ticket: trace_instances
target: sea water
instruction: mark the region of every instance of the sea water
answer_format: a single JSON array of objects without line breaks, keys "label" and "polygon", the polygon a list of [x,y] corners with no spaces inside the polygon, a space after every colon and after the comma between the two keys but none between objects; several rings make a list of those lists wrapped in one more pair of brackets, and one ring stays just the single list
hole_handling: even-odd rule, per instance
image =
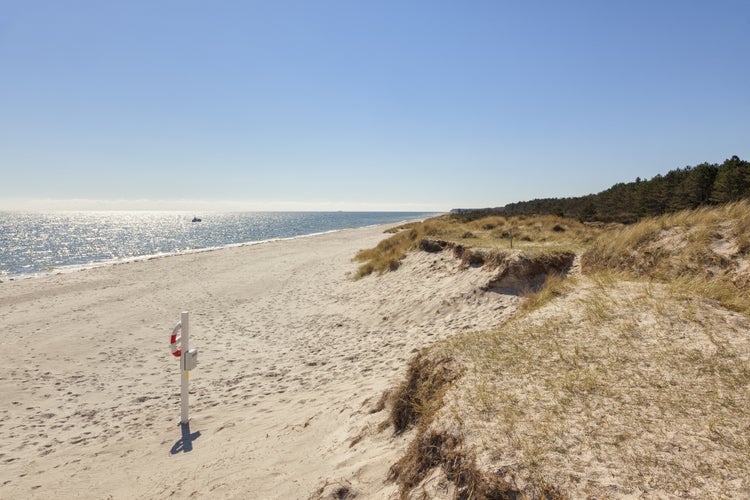
[{"label": "sea water", "polygon": [[60,272],[155,256],[183,253],[233,245],[296,237],[350,228],[412,220],[427,217],[435,214],[411,212],[246,212],[201,214],[201,222],[193,222],[194,215],[182,212],[108,211],[104,212],[50,212],[44,213],[0,212],[0,279],[20,278],[55,272]]}]

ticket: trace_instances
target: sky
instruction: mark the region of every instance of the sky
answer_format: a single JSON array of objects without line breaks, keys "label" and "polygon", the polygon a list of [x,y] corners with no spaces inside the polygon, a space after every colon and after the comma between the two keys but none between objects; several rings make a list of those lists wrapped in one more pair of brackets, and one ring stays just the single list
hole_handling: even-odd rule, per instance
[{"label": "sky", "polygon": [[130,0],[125,2],[0,0],[0,209],[359,210],[445,211],[457,207],[487,207],[536,198],[578,196],[601,191],[618,182],[626,182],[705,162],[720,163],[733,155],[750,159],[750,1],[544,1],[342,0],[190,1]]}]

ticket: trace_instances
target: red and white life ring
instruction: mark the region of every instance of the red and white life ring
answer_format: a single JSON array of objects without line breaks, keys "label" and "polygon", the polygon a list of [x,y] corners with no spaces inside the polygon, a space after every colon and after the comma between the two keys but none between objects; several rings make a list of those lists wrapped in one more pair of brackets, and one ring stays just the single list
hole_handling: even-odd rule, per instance
[{"label": "red and white life ring", "polygon": [[181,348],[178,348],[177,344],[182,339],[178,335],[181,331],[181,322],[174,327],[171,333],[170,341],[170,345],[171,351],[173,356],[177,357],[181,357]]}]

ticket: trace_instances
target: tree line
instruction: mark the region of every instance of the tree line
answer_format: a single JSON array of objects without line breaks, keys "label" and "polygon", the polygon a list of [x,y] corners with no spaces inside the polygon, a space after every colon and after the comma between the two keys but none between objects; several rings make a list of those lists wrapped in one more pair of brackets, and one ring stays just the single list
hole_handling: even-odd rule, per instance
[{"label": "tree line", "polygon": [[[583,221],[594,221],[632,223],[644,217],[661,215],[670,212],[726,203],[750,197],[750,163],[733,156],[720,164],[704,163],[670,171],[664,175],[658,175],[648,180],[637,179],[633,182],[616,184],[602,192],[579,197],[538,199],[510,204],[498,209],[486,209],[482,211],[514,215],[551,214],[573,218]],[[455,216],[461,218],[474,218],[472,212],[458,211]]]}]

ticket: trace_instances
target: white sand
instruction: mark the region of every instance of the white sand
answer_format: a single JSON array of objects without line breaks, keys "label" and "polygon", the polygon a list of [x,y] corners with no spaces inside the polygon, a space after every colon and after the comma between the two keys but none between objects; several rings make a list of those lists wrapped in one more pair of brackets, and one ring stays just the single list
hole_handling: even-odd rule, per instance
[{"label": "white sand", "polygon": [[[415,254],[397,272],[353,282],[348,278],[357,266],[350,261],[358,249],[371,247],[384,237],[382,226],[190,255],[178,256],[0,284],[0,339],[2,350],[0,384],[0,498],[187,498],[308,498],[324,485],[349,484],[361,497],[382,498],[393,494],[395,487],[385,481],[387,471],[405,445],[405,439],[377,430],[387,412],[370,413],[384,390],[401,380],[408,359],[419,349],[463,329],[482,329],[495,325],[512,312],[516,299],[480,290],[489,277],[481,268],[457,272],[457,262],[445,255]],[[180,450],[178,360],[169,354],[168,335],[183,309],[191,312],[191,347],[200,348],[199,367],[190,373],[192,451]]]}]

